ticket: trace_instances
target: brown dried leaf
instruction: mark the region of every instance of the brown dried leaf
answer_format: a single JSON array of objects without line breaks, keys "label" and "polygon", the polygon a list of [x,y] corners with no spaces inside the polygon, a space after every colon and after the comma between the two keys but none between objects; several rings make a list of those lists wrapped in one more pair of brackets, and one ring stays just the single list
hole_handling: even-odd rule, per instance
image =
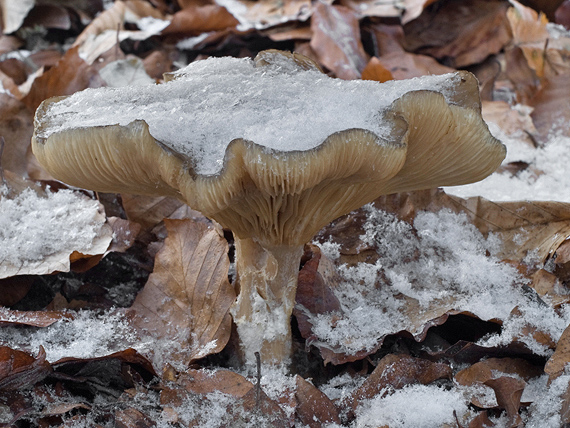
[{"label": "brown dried leaf", "polygon": [[122,204],[129,220],[139,223],[145,231],[153,228],[165,218],[178,219],[188,218],[198,221],[209,222],[202,214],[197,211],[193,210],[181,201],[167,197],[154,197],[138,195],[122,194]]},{"label": "brown dried leaf", "polygon": [[2,156],[0,160],[1,167],[12,172],[17,175],[22,177],[26,176],[27,170],[26,153],[28,149],[33,131],[33,116],[24,103],[6,94],[0,93],[0,136],[4,137],[5,144]]},{"label": "brown dried leaf", "polygon": [[314,6],[313,15],[311,21],[311,27],[313,34],[310,45],[316,54],[319,62],[334,73],[338,77],[346,80],[359,78],[368,61],[360,37],[359,21],[353,11],[343,6],[331,6],[318,1]]},{"label": "brown dried leaf", "polygon": [[484,384],[494,389],[499,406],[505,409],[509,418],[508,426],[512,428],[520,427],[524,426],[523,421],[519,413],[520,402],[526,383],[522,380],[511,377],[501,377],[487,380]]},{"label": "brown dried leaf", "polygon": [[303,424],[311,428],[319,428],[326,424],[340,424],[341,422],[337,408],[328,397],[311,383],[297,375],[296,378],[296,390],[295,395],[297,399],[297,415]]},{"label": "brown dried leaf", "polygon": [[0,346],[0,391],[15,391],[29,388],[49,375],[52,371],[52,367],[46,360],[46,353],[41,345],[36,358],[24,352],[12,349],[4,346]]},{"label": "brown dried leaf", "polygon": [[[470,386],[486,385],[489,380],[500,378],[505,374],[516,375],[527,381],[542,374],[542,370],[523,359],[511,358],[491,358],[478,362],[469,367],[458,372],[455,376],[455,381],[461,385]],[[499,405],[495,402],[489,402],[485,396],[480,396],[476,395],[471,397],[471,402],[475,405],[482,408],[493,408]]]},{"label": "brown dried leaf", "polygon": [[[161,393],[161,403],[173,422],[178,419],[177,408],[183,404],[190,402],[197,397],[196,408],[202,404],[208,407],[209,403],[208,393],[219,392],[235,397],[235,401],[227,408],[226,413],[234,417],[236,426],[240,426],[252,422],[243,418],[254,418],[261,413],[267,423],[268,418],[272,423],[265,426],[278,427],[290,427],[287,418],[277,403],[270,399],[263,391],[259,389],[259,408],[257,408],[257,401],[258,391],[254,385],[241,375],[227,370],[206,371],[191,369],[181,375],[177,380],[175,388],[164,388]],[[190,422],[189,427],[199,427],[199,417],[195,420]]]},{"label": "brown dried leaf", "polygon": [[29,291],[34,281],[34,276],[17,276],[15,277],[0,279],[0,306],[9,306],[13,305],[25,297]]},{"label": "brown dried leaf", "polygon": [[[464,0],[459,8],[457,1],[444,3],[439,8],[426,10],[421,16],[405,25],[406,41],[405,50],[430,56],[440,60],[445,60],[446,64],[456,68],[479,63],[490,55],[500,52],[511,40],[510,28],[506,16],[508,3],[492,1]],[[445,31],[440,30],[445,27]]]},{"label": "brown dried leaf", "polygon": [[558,377],[563,374],[566,366],[570,361],[570,327],[567,327],[561,336],[556,346],[556,349],[554,353],[547,362],[544,369],[544,372],[549,375],[549,382],[551,382]]},{"label": "brown dried leaf", "polygon": [[71,23],[70,12],[64,7],[53,4],[38,4],[29,12],[24,22],[24,27],[31,27],[40,26],[46,28],[62,30],[69,30],[71,27]]},{"label": "brown dried leaf", "polygon": [[60,312],[54,311],[25,311],[11,310],[7,308],[0,307],[0,326],[7,325],[32,326],[35,327],[47,327],[64,318],[70,318],[70,316]]},{"label": "brown dried leaf", "polygon": [[486,411],[479,412],[479,413],[469,424],[468,428],[490,428],[495,426],[495,424],[490,420],[488,416],[488,412],[485,410]]},{"label": "brown dried leaf", "polygon": [[117,410],[115,413],[115,428],[147,428],[156,427],[156,423],[143,413],[135,408],[130,407],[123,410]]},{"label": "brown dried leaf", "polygon": [[404,2],[405,8],[405,12],[402,18],[402,24],[405,24],[415,19],[420,16],[425,8],[431,4],[435,3],[438,0],[405,0]]},{"label": "brown dried leaf", "polygon": [[393,79],[392,73],[387,69],[377,57],[372,57],[362,72],[361,80],[372,80],[380,82],[385,82]]},{"label": "brown dried leaf", "polygon": [[168,236],[163,247],[156,256],[154,272],[150,276],[147,283],[136,299],[131,309],[133,313],[135,325],[156,337],[179,337],[185,350],[185,354],[175,356],[186,364],[205,356],[222,350],[229,339],[231,328],[231,321],[229,310],[235,299],[236,295],[228,280],[229,259],[227,255],[228,245],[215,228],[204,223],[187,220],[165,220]]},{"label": "brown dried leaf", "polygon": [[173,34],[182,35],[198,35],[202,33],[227,29],[236,27],[240,22],[229,13],[225,7],[214,4],[209,4],[202,6],[190,6],[181,10],[173,15],[170,25],[162,31],[162,35],[169,35]]},{"label": "brown dried leaf", "polygon": [[113,238],[106,253],[113,252],[124,252],[134,244],[137,236],[140,231],[141,227],[138,223],[133,222],[116,217],[108,217],[107,220],[113,231]]},{"label": "brown dried leaf", "polygon": [[426,385],[436,380],[445,378],[449,380],[452,376],[452,369],[447,365],[405,355],[388,354],[380,360],[375,369],[359,388],[352,392],[346,403],[347,408],[355,411],[362,400],[366,400],[379,395],[383,396],[388,394],[391,389],[400,389],[408,385],[415,384],[422,384]]},{"label": "brown dried leaf", "polygon": [[293,313],[297,320],[299,329],[304,338],[310,337],[312,325],[308,320],[307,312],[313,315],[321,314],[331,312],[340,311],[340,303],[332,290],[339,281],[334,264],[323,255],[318,247],[313,245],[307,245],[305,248],[305,255],[310,258],[299,272],[296,299],[296,304]]},{"label": "brown dried leaf", "polygon": [[71,47],[77,47],[82,45],[91,39],[91,40],[106,31],[120,31],[123,27],[125,15],[127,8],[125,2],[121,1],[115,1],[112,6],[101,13],[88,25],[76,39]]},{"label": "brown dried leaf", "polygon": [[35,79],[28,94],[21,100],[27,105],[30,110],[35,111],[42,101],[53,96],[70,95],[78,91],[91,87],[97,87],[102,86],[95,69],[87,64],[80,56],[77,47],[69,49],[60,61],[53,67]]},{"label": "brown dried leaf", "polygon": [[570,136],[570,129],[567,125],[570,121],[570,109],[568,109],[568,99],[570,99],[570,70],[561,74],[550,76],[544,79],[541,87],[532,99],[530,100],[529,105],[535,109],[532,112],[531,116],[536,126],[543,141],[546,141],[550,133],[554,130],[566,136]]}]

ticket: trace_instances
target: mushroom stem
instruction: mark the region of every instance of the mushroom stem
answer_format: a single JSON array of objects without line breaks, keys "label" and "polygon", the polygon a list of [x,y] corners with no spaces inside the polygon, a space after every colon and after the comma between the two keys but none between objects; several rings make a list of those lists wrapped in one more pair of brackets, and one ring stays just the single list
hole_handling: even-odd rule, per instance
[{"label": "mushroom stem", "polygon": [[303,252],[303,245],[293,246],[286,245],[268,246],[250,238],[241,239],[235,237],[237,279],[239,288],[239,295],[232,309],[233,318],[236,324],[243,355],[246,362],[253,362],[255,352],[260,352],[262,364],[286,364],[291,361],[292,345],[290,318],[294,306],[300,262]]}]

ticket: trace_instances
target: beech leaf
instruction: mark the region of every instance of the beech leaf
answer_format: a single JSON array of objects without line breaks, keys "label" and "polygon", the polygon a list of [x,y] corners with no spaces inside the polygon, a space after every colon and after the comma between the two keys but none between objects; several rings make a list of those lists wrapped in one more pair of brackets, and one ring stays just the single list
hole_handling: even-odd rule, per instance
[{"label": "beech leaf", "polygon": [[235,299],[235,292],[229,283],[228,277],[229,261],[227,254],[229,245],[219,234],[217,229],[204,223],[187,220],[165,220],[168,236],[162,249],[157,253],[154,270],[144,288],[138,295],[131,309],[134,314],[134,324],[158,339],[164,338],[171,339],[180,338],[183,352],[175,358],[185,363],[189,363],[205,356],[222,350],[229,339],[231,328],[231,321],[229,310]]}]

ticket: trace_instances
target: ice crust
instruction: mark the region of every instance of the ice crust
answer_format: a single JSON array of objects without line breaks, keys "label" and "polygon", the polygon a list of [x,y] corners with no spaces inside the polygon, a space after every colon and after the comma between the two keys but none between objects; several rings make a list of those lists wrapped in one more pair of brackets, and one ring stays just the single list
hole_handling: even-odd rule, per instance
[{"label": "ice crust", "polygon": [[381,84],[370,81],[347,81],[331,78],[315,70],[301,70],[289,61],[277,60],[272,65],[255,67],[253,60],[224,57],[193,62],[176,73],[176,79],[164,84],[137,87],[88,89],[49,106],[45,119],[50,124],[38,133],[39,138],[46,138],[53,134],[79,128],[119,124],[123,127],[136,120],[144,120],[148,125],[152,136],[167,147],[192,159],[197,173],[204,175],[216,174],[221,170],[226,147],[233,139],[242,138],[277,151],[306,151],[319,145],[330,135],[339,131],[354,128],[368,129],[381,137],[388,136],[391,127],[380,120],[383,111],[395,100],[407,92],[417,90],[434,90],[449,98],[461,77],[456,74],[424,77]]}]

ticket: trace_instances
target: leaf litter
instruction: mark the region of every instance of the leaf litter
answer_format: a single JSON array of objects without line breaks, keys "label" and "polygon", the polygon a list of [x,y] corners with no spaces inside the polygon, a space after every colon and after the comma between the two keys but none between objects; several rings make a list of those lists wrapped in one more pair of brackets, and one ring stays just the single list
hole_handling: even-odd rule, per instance
[{"label": "leaf litter", "polygon": [[[108,270],[116,259],[132,269],[138,281],[174,261],[168,241],[174,233],[165,216],[180,219],[193,232],[212,227],[207,220],[170,200],[119,197],[106,216],[97,202],[69,189],[50,193],[25,180],[9,198],[1,197],[0,210],[22,198],[51,200],[50,204],[29,210],[45,220],[55,209],[55,196],[63,210],[87,215],[79,223],[88,235],[94,206],[110,236],[95,257],[83,258],[90,251],[78,240],[69,240],[59,269],[45,255],[62,234],[26,243],[26,255],[48,267],[30,277],[9,275],[0,286],[19,288],[5,300],[0,329],[0,423],[22,423],[72,427],[115,426],[350,426],[561,426],[570,421],[567,364],[568,284],[566,239],[568,235],[567,126],[563,112],[568,78],[567,32],[536,11],[513,1],[469,1],[461,11],[455,2],[410,1],[381,5],[366,1],[311,5],[305,2],[178,2],[116,2],[96,19],[97,6],[42,9],[54,19],[42,21],[33,2],[4,15],[0,62],[2,127],[8,146],[2,163],[4,177],[22,176],[49,179],[26,153],[31,124],[21,107],[35,108],[43,98],[106,84],[97,71],[130,55],[130,63],[168,72],[208,56],[252,57],[263,47],[279,47],[303,52],[319,62],[330,76],[356,78],[369,65],[363,77],[380,80],[443,73],[466,64],[480,64],[492,77],[478,76],[487,86],[483,111],[493,134],[507,144],[509,153],[502,168],[483,182],[457,188],[386,197],[325,228],[304,256],[296,311],[296,375],[262,366],[260,373],[240,372],[231,335],[217,341],[199,340],[188,331],[198,324],[214,335],[230,296],[210,323],[201,313],[164,312],[157,322],[172,325],[151,335],[132,322],[132,312],[111,307],[113,300],[101,300],[89,310],[99,292],[89,273],[97,262]],[[233,253],[229,231],[216,231],[217,241],[231,244],[216,251],[212,260],[227,258],[216,275],[218,286],[227,291]],[[133,302],[140,287],[118,283],[108,292],[124,294],[123,302]],[[50,25],[77,42],[64,56],[47,53],[63,49]],[[18,229],[16,244],[0,245],[13,258],[31,228]],[[73,280],[48,281],[47,272],[77,269]],[[453,16],[453,38],[447,38],[429,22],[449,23]],[[174,294],[193,289],[162,281],[159,287]],[[7,231],[24,223],[25,210],[19,215],[10,214]],[[426,377],[420,367],[441,366],[441,376]],[[551,20],[564,15],[549,4],[545,11]],[[130,79],[119,76],[110,82],[121,86]],[[140,296],[142,300],[156,281],[151,279]],[[246,386],[239,394],[227,387],[238,384]],[[193,308],[197,295],[180,305]],[[195,356],[183,353],[192,341]],[[187,19],[198,12],[203,22]],[[211,274],[216,271],[206,263],[201,266]],[[41,49],[31,54],[19,48]],[[465,381],[470,370],[479,374]],[[84,24],[77,27],[76,12]],[[89,20],[93,23],[78,37]]]}]

